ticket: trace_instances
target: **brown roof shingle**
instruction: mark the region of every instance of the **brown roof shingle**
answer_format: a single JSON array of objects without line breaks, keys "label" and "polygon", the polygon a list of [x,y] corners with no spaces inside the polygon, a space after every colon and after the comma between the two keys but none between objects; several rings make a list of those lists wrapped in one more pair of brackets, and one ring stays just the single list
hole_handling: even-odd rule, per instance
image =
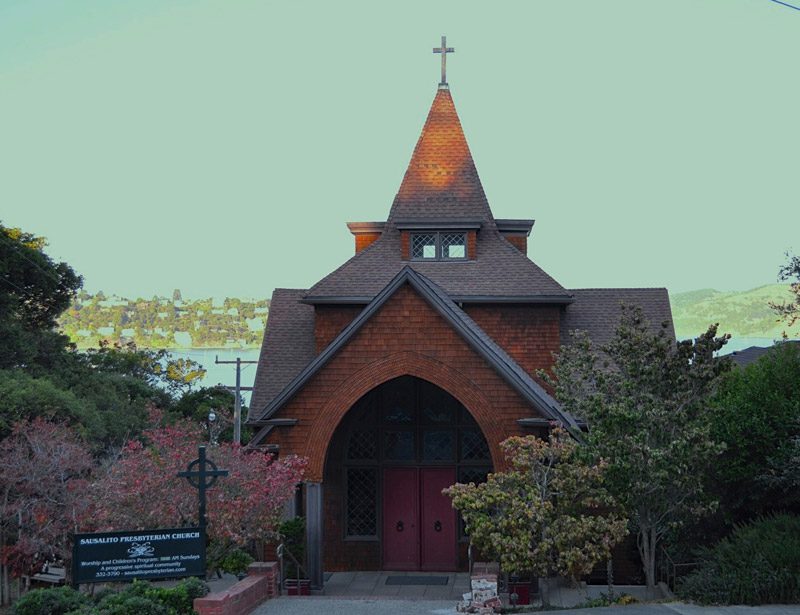
[{"label": "brown roof shingle", "polygon": [[460,217],[493,222],[493,218],[457,113],[449,89],[440,88],[436,94],[420,136],[389,214],[389,223],[397,219],[410,218],[419,219]]},{"label": "brown roof shingle", "polygon": [[[453,297],[460,299],[471,296],[518,296],[522,294],[566,300],[570,295],[560,284],[514,247],[499,233],[480,181],[449,90],[440,88],[436,95],[420,137],[380,238],[316,284],[308,292],[309,300],[327,297],[357,297],[369,302],[404,266],[410,266],[430,279]],[[401,260],[400,234],[396,225],[410,219],[417,221],[472,220],[482,225],[477,234],[476,259],[471,261],[427,262]]]},{"label": "brown roof shingle", "polygon": [[668,332],[674,340],[675,335],[668,293],[665,288],[592,288],[570,290],[574,297],[574,302],[566,307],[561,320],[561,345],[570,345],[569,333],[574,330],[581,330],[587,333],[595,346],[599,346],[608,343],[613,337],[621,319],[621,305],[638,305],[654,329],[658,327],[665,321],[669,321]]},{"label": "brown roof shingle", "polygon": [[298,289],[275,289],[272,296],[265,334],[261,349],[248,416],[248,421],[258,414],[315,356],[314,319],[314,307],[300,302],[306,291]]},{"label": "brown roof shingle", "polygon": [[[435,284],[409,267],[405,267],[387,284],[375,298],[335,339],[292,378],[266,406],[253,404],[249,418],[250,422],[265,420],[276,412],[320,369],[333,357],[336,353],[380,308],[403,284],[410,284],[465,340],[483,358],[516,390],[543,415],[551,420],[558,420],[568,427],[578,428],[574,419],[560,407],[547,391],[516,363],[512,357],[487,334]],[[265,350],[271,340],[264,342]]]}]

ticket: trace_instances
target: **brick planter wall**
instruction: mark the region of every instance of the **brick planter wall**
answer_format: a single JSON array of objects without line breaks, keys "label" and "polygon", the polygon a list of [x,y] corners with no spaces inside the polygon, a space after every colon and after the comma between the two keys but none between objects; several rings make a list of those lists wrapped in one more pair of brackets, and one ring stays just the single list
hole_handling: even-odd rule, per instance
[{"label": "brick planter wall", "polygon": [[202,598],[195,599],[193,605],[195,611],[200,615],[245,615],[251,612],[264,601],[278,595],[278,580],[279,572],[277,562],[255,562],[248,567],[248,576],[225,591],[210,594]]}]

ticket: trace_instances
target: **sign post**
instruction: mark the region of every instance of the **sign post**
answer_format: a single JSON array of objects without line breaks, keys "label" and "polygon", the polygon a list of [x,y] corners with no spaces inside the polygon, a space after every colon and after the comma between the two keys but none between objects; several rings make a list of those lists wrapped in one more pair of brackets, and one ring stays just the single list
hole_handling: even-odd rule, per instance
[{"label": "sign post", "polygon": [[198,458],[189,464],[186,471],[179,472],[177,476],[186,478],[192,486],[198,489],[199,507],[198,527],[98,533],[74,535],[72,569],[72,583],[75,588],[81,583],[89,583],[109,581],[131,581],[135,579],[152,579],[194,576],[204,577],[206,572],[206,491],[214,485],[219,477],[228,475],[228,470],[219,470],[215,464],[206,457],[206,447],[201,445],[198,450]]}]

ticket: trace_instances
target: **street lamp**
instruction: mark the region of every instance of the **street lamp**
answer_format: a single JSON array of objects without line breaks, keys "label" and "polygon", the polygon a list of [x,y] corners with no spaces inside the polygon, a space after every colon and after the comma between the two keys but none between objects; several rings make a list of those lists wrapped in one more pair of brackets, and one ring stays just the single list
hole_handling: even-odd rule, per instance
[{"label": "street lamp", "polygon": [[209,435],[209,441],[212,446],[218,444],[217,439],[217,415],[212,409],[208,414],[207,419],[207,423]]}]

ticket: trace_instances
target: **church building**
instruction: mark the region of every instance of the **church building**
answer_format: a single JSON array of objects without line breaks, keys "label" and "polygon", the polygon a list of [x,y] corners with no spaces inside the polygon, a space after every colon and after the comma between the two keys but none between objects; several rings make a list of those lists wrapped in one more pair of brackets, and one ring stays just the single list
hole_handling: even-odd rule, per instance
[{"label": "church building", "polygon": [[581,428],[536,377],[537,370],[550,368],[561,344],[568,344],[570,330],[585,330],[597,345],[609,341],[620,321],[620,304],[639,304],[653,324],[672,320],[667,289],[567,289],[527,257],[534,220],[495,218],[481,184],[444,73],[444,58],[449,50],[442,41],[442,77],[401,185],[384,221],[348,222],[356,254],[310,288],[274,290],[248,417],[255,434],[250,444],[282,455],[295,454],[309,458],[303,493],[308,565],[313,587],[322,587],[323,571],[362,570],[450,571],[467,569],[467,536],[443,489],[456,482],[478,482],[505,465],[498,443],[511,435],[544,434],[554,421],[575,430]]}]

